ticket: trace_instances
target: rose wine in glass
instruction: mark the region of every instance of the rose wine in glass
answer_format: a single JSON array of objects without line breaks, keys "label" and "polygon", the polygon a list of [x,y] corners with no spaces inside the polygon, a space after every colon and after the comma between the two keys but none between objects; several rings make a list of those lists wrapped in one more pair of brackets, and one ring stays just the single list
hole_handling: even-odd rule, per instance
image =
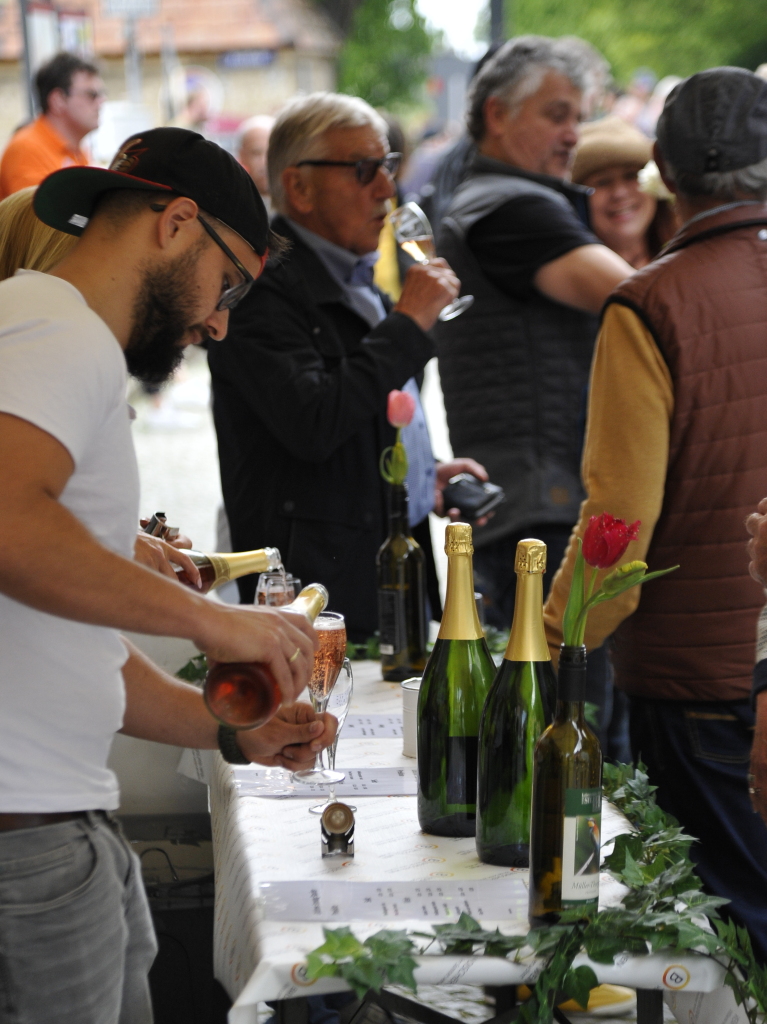
[{"label": "rose wine in glass", "polygon": [[[315,654],[312,674],[309,686],[310,699],[316,713],[320,714],[325,711],[331,692],[343,666],[346,654],[346,633],[344,616],[339,613],[331,612],[323,612],[313,623],[318,636],[319,647]],[[345,775],[341,772],[324,768],[322,750],[316,756],[314,768],[298,771],[293,774],[293,779],[302,783],[328,785],[342,781]]]},{"label": "rose wine in glass", "polygon": [[[415,202],[408,202],[394,210],[388,215],[396,240],[402,249],[418,262],[427,263],[436,256],[432,226],[424,212]],[[459,315],[473,303],[474,299],[473,295],[465,295],[456,299],[441,310],[439,320],[448,321]]]}]

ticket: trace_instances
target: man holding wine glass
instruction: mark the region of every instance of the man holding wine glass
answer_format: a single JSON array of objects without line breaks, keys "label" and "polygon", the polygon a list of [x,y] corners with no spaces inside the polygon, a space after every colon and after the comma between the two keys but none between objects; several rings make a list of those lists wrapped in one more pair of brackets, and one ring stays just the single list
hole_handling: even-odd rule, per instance
[{"label": "man holding wine glass", "polygon": [[132,560],[139,501],[137,469],[125,399],[127,372],[156,384],[169,377],[186,345],[225,337],[229,313],[262,271],[271,237],[262,201],[244,169],[219,147],[184,129],[156,129],[128,139],[109,168],[69,168],[51,175],[36,192],[35,211],[48,225],[82,237],[49,275],[25,270],[0,284],[0,688],[0,963],[4,1010],[12,1003],[15,1020],[150,1023],[151,1013],[147,976],[156,948],[138,864],[110,813],[120,805],[116,778],[105,764],[114,732],[196,749],[218,746],[218,728],[196,688],[169,676],[119,636],[118,629],[192,639],[213,661],[263,662],[279,683],[285,707],[265,728],[237,734],[242,754],[267,765],[309,766],[317,750],[333,742],[336,721],[294,701],[309,679],[317,640],[306,618],[271,608],[241,609],[213,602]]}]

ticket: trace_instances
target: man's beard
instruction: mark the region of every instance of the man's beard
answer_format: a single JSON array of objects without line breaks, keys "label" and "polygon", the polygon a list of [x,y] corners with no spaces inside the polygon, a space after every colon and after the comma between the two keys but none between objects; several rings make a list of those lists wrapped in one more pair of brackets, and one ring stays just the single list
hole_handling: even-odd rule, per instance
[{"label": "man's beard", "polygon": [[181,342],[187,331],[196,326],[204,338],[206,333],[203,327],[195,322],[195,303],[191,296],[195,268],[205,246],[204,241],[167,266],[145,265],[141,286],[134,305],[132,330],[124,353],[129,373],[147,385],[161,385],[169,379],[182,361],[184,352]]}]

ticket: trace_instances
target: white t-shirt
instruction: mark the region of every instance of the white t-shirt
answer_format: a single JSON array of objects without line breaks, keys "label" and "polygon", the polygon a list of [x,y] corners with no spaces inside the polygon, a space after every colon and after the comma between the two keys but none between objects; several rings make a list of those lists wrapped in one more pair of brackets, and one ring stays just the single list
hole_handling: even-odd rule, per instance
[{"label": "white t-shirt", "polygon": [[[59,500],[107,548],[132,558],[138,519],[139,483],[126,398],[127,370],[121,347],[105,323],[87,306],[80,292],[64,280],[37,272],[23,271],[0,284],[0,411],[23,418],[55,437],[69,452],[76,467]],[[121,668],[127,658],[125,649],[115,629],[80,623],[43,613],[0,594],[0,812],[50,812],[116,808],[120,802],[116,777],[105,765],[113,735],[121,726],[125,702]],[[77,564],[68,567],[76,581]]]}]

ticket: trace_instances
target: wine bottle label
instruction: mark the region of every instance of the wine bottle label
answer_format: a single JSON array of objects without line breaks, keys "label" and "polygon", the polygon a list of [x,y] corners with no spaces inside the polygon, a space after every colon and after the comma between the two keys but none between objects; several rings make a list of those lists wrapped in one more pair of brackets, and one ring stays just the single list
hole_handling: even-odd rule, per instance
[{"label": "wine bottle label", "polygon": [[393,589],[378,589],[378,611],[379,615],[380,653],[386,656],[392,656],[398,654],[404,649],[406,641],[405,602],[405,595],[401,590]]},{"label": "wine bottle label", "polygon": [[588,789],[566,789],[563,834],[562,871],[562,907],[598,902],[599,893],[601,810],[602,793],[600,788]]},{"label": "wine bottle label", "polygon": [[478,736],[448,736],[446,743],[446,804],[473,807],[476,803],[477,784]]}]

